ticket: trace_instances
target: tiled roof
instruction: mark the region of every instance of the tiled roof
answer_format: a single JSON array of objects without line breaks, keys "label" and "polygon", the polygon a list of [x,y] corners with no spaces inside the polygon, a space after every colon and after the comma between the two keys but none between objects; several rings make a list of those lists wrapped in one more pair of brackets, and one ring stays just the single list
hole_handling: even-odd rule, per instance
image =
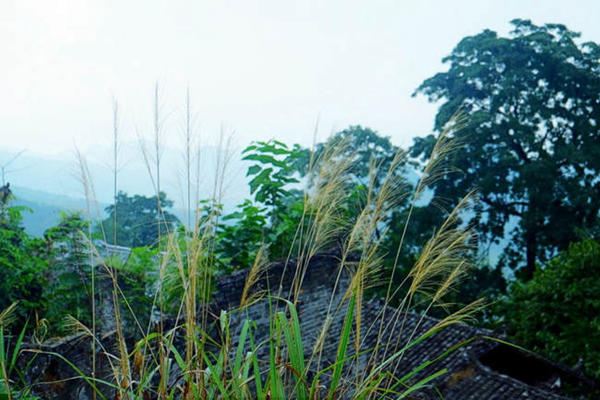
[{"label": "tiled roof", "polygon": [[[438,360],[412,377],[412,383],[443,369],[448,371],[434,381],[430,388],[420,394],[419,398],[443,399],[451,400],[486,399],[516,399],[549,400],[573,398],[567,396],[564,389],[565,383],[586,390],[590,382],[566,368],[554,364],[532,353],[509,346],[494,332],[460,323],[445,328],[404,352],[393,369],[397,377],[405,376],[427,361]],[[373,300],[364,303],[362,309],[362,351],[367,350],[361,357],[359,369],[367,366],[381,330],[380,343],[389,344],[387,351],[388,356],[440,323],[437,319],[411,312],[398,313],[396,309],[385,307],[381,301]],[[338,263],[334,255],[324,254],[312,260],[305,279],[298,305],[299,316],[305,348],[311,349],[321,331],[331,298],[332,286],[337,277],[336,270]],[[215,296],[218,309],[229,309],[237,307],[248,271],[239,271],[231,275],[218,278]],[[343,312],[338,312],[332,319],[322,355],[323,362],[333,362],[336,356],[337,342],[343,325]],[[257,283],[257,291],[269,287],[272,291],[283,281],[283,296],[287,294],[286,289],[290,287],[288,278],[281,280],[281,272],[295,269],[293,264],[274,263],[268,270],[269,279],[264,278]],[[265,326],[262,332],[268,335],[268,309],[259,302],[243,312],[245,318],[250,318]],[[333,303],[339,304],[350,280],[341,278]],[[536,370],[528,374],[511,370],[510,366],[517,366],[524,363]],[[502,366],[500,361],[507,356],[508,367]],[[380,326],[383,312],[383,327]],[[446,357],[439,357],[448,351]],[[379,353],[384,353],[380,346]]]},{"label": "tiled roof", "polygon": [[101,240],[96,240],[93,244],[95,248],[96,258],[99,258],[94,262],[101,263],[103,259],[106,259],[114,257],[118,258],[121,262],[125,263],[128,259],[131,253],[131,249],[128,247],[113,245]]},{"label": "tiled roof", "polygon": [[[411,398],[420,400],[439,399],[453,400],[486,399],[510,400],[515,399],[540,400],[557,400],[577,397],[564,387],[574,388],[585,394],[590,392],[590,382],[569,369],[556,365],[536,355],[505,344],[499,336],[490,331],[462,324],[454,324],[438,332],[406,350],[390,369],[397,378],[412,374],[406,383],[411,384],[442,370],[446,371]],[[338,274],[339,261],[335,254],[320,254],[312,259],[308,267],[297,304],[304,346],[308,350],[313,348],[320,334],[326,318],[330,318],[319,365],[311,369],[315,371],[334,362],[344,318],[344,307],[336,307],[345,301],[344,296],[350,281],[349,273]],[[361,353],[350,374],[369,370],[369,366],[381,363],[385,356],[396,353],[405,345],[437,325],[439,320],[411,312],[401,312],[385,305],[380,301],[373,300],[362,303]],[[239,332],[242,321],[248,317],[256,323],[255,342],[260,343],[269,336],[269,303],[265,300],[255,302],[241,312],[237,311],[248,272],[247,270],[216,278],[214,300],[210,307],[211,315],[217,317],[222,309],[230,312],[230,333]],[[288,263],[272,263],[253,287],[255,293],[267,290],[282,297],[288,297],[297,265],[293,261]],[[89,344],[80,338],[74,338],[54,345],[53,351],[75,357],[81,370],[89,370],[88,359]],[[57,379],[68,377],[47,357],[36,367],[35,376],[50,376]],[[75,392],[85,386],[78,381],[69,386],[55,388],[58,398],[73,398]],[[424,368],[417,370],[425,362],[433,362]],[[329,304],[336,311],[328,315]],[[129,253],[116,249],[121,256]],[[258,352],[268,350],[265,346]],[[332,294],[335,283],[337,290]],[[376,350],[376,342],[381,344]]]}]

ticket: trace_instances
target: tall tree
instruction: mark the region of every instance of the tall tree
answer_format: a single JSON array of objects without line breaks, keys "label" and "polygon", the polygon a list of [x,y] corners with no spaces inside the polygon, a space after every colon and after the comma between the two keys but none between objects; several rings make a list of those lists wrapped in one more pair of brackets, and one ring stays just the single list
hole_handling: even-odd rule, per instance
[{"label": "tall tree", "polygon": [[[449,69],[426,80],[415,92],[426,95],[432,101],[442,101],[435,120],[435,129],[439,131],[457,112],[461,111],[467,116],[463,128],[455,133],[463,146],[451,162],[461,170],[463,174],[450,174],[438,181],[435,187],[436,197],[456,200],[472,187],[478,188],[481,198],[478,222],[481,233],[493,242],[502,238],[509,221],[515,221],[507,264],[519,270],[525,279],[532,278],[536,262],[545,260],[577,238],[577,229],[591,229],[597,224],[600,205],[600,111],[600,47],[595,43],[581,43],[578,34],[559,24],[536,25],[526,20],[512,20],[514,28],[507,38],[489,30],[464,38],[444,61],[449,64]],[[427,154],[434,138],[430,137],[415,141],[412,155]]]},{"label": "tall tree", "polygon": [[86,236],[88,229],[88,222],[85,221],[80,213],[63,213],[59,223],[45,231],[44,236],[46,244],[49,267],[47,295],[49,302],[46,316],[52,324],[56,326],[60,332],[64,333],[61,321],[68,314],[87,324],[92,322],[92,291],[91,280],[92,268],[90,264],[90,247],[89,240]]},{"label": "tall tree", "polygon": [[389,137],[381,135],[377,131],[359,125],[355,125],[338,132],[331,136],[327,141],[316,146],[316,161],[321,160],[323,152],[335,145],[342,147],[338,156],[351,158],[354,162],[348,172],[350,178],[349,182],[355,185],[369,186],[372,171],[375,175],[371,181],[376,191],[382,184],[399,148],[392,144]]},{"label": "tall tree", "polygon": [[[109,216],[96,229],[96,235],[104,235],[106,239],[112,242],[112,238],[116,237],[116,242],[120,245],[130,247],[151,246],[156,245],[160,232],[164,233],[171,232],[179,223],[178,218],[167,210],[173,206],[173,202],[167,198],[165,193],[161,192],[158,199],[154,196],[150,197],[139,195],[128,196],[125,192],[119,192],[116,199],[116,204],[108,206],[105,210]],[[118,225],[114,227],[114,220],[118,221]],[[116,236],[112,234],[116,229]],[[160,211],[158,206],[160,203]]]},{"label": "tall tree", "polygon": [[22,207],[9,206],[12,196],[8,185],[0,187],[0,310],[3,310],[15,302],[20,302],[17,311],[21,324],[35,313],[43,314],[47,303],[43,291],[46,284],[46,276],[47,262],[43,256],[43,241],[30,237],[25,231],[22,225],[22,212],[26,210]]}]

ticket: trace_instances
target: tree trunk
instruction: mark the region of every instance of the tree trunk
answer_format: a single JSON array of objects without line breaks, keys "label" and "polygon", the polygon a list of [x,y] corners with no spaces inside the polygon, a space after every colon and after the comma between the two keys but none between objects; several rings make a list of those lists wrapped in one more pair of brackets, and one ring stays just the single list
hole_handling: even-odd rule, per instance
[{"label": "tree trunk", "polygon": [[530,229],[526,234],[526,264],[523,270],[522,276],[524,281],[529,281],[533,277],[535,270],[536,264],[537,242],[536,234],[535,230]]}]

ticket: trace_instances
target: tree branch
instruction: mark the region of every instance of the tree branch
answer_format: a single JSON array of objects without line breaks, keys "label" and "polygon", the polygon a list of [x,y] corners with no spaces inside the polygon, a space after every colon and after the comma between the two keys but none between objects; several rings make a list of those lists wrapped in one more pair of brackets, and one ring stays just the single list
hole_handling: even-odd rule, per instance
[{"label": "tree branch", "polygon": [[505,203],[494,201],[485,196],[481,196],[481,200],[486,204],[491,207],[498,209],[509,215],[512,215],[522,217],[523,213],[516,210],[515,206],[529,206],[528,202],[521,201],[517,201]]}]

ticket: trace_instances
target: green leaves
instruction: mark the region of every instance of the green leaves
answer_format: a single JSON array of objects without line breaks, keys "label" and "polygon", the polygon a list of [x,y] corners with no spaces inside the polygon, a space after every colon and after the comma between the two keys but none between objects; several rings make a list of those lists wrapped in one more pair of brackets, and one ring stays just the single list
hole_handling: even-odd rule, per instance
[{"label": "green leaves", "polygon": [[254,205],[250,200],[246,200],[233,212],[224,216],[222,221],[226,222],[220,226],[217,238],[217,253],[221,263],[226,270],[232,270],[242,268],[247,268],[253,265],[258,251],[263,244],[265,233],[267,229],[267,218],[265,214],[265,209]]},{"label": "green leaves", "polygon": [[[163,236],[175,230],[179,223],[178,218],[168,210],[173,206],[173,201],[167,198],[165,193],[161,192],[158,198],[154,196],[130,195],[124,192],[119,192],[116,199],[115,204],[108,206],[105,210],[108,215],[95,229],[95,236],[112,244],[130,247],[153,246],[157,245],[159,229]],[[116,229],[116,243],[113,243]],[[113,226],[115,222],[115,213],[117,227]]]},{"label": "green leaves", "polygon": [[[258,174],[261,170],[261,169],[260,165],[254,165],[250,167],[249,166],[246,176],[249,176]],[[252,193],[254,192],[253,190]]]},{"label": "green leaves", "polygon": [[337,355],[335,364],[328,393],[328,400],[334,400],[336,393],[344,367],[347,361],[346,358],[346,353],[348,348],[354,317],[356,298],[356,294],[352,294],[348,303],[345,317],[340,339],[338,346]]},{"label": "green leaves", "polygon": [[[441,102],[434,127],[440,132],[458,112],[466,116],[463,126],[451,132],[462,143],[462,147],[448,162],[462,172],[444,176],[435,183],[435,201],[450,200],[443,205],[450,208],[469,190],[476,188],[482,198],[475,218],[481,238],[491,242],[503,239],[512,239],[503,265],[517,269],[526,264],[522,275],[526,280],[531,278],[537,262],[547,261],[547,254],[566,249],[569,243],[579,239],[577,229],[591,230],[596,225],[600,203],[600,180],[591,178],[600,175],[600,109],[598,105],[600,89],[600,60],[597,43],[580,44],[573,39],[579,35],[558,24],[535,25],[530,20],[512,20],[514,29],[507,38],[489,30],[464,38],[444,60],[450,68],[424,81],[414,93],[426,95],[430,101]],[[416,140],[412,155],[427,154],[430,140]],[[510,238],[504,235],[505,228],[509,228]]]},{"label": "green leaves", "polygon": [[537,271],[532,280],[526,283],[516,283],[511,287],[508,298],[502,305],[500,311],[506,315],[505,321],[513,338],[530,349],[544,353],[549,357],[572,366],[582,359],[584,368],[590,374],[600,378],[600,316],[600,248],[600,244],[592,239],[572,245],[569,249],[550,261],[544,268]]},{"label": "green leaves", "polygon": [[46,276],[48,263],[44,256],[44,244],[42,240],[31,237],[26,233],[21,225],[21,207],[8,207],[3,204],[0,210],[0,309],[5,309],[15,302],[20,301],[20,306],[17,310],[17,316],[20,327],[29,316],[36,312],[43,313],[47,306],[47,301],[44,295],[47,284]]},{"label": "green leaves", "polygon": [[251,193],[253,194],[260,188],[264,189],[256,195],[256,200],[264,204],[267,200],[267,196],[270,191],[276,193],[281,190],[278,188],[274,190],[267,187],[272,185],[271,179],[271,175],[273,172],[273,168],[266,168],[261,170],[259,166],[255,164],[255,167],[261,171],[251,180],[249,184]]},{"label": "green leaves", "polygon": [[286,347],[290,361],[293,375],[296,382],[294,389],[296,395],[299,400],[307,399],[306,380],[305,374],[306,370],[302,337],[300,328],[300,324],[295,306],[290,301],[286,301],[290,315],[289,321],[284,312],[277,312],[276,317],[279,325],[283,331],[285,339]]},{"label": "green leaves", "polygon": [[[246,267],[252,264],[246,254],[255,254],[259,247],[257,237],[261,231],[260,242],[269,243],[271,252],[276,257],[282,257],[289,249],[289,244],[293,242],[293,236],[298,227],[303,210],[303,200],[299,192],[294,188],[305,171],[308,163],[308,151],[297,145],[290,147],[282,142],[275,140],[264,142],[256,142],[249,146],[242,152],[244,160],[256,162],[248,168],[247,175],[252,178],[249,183],[250,191],[260,208],[259,214],[246,203],[240,205],[242,215],[235,215],[239,222],[249,233],[233,228],[225,228],[226,237],[232,237],[235,230],[235,244],[245,243],[239,236],[245,237],[249,236],[247,243],[251,243],[254,250],[250,252],[246,251],[242,244],[243,260]],[[229,254],[234,253],[233,249],[229,249]]]},{"label": "green leaves", "polygon": [[279,205],[284,197],[289,194],[289,185],[295,183],[299,182],[296,176],[298,169],[298,161],[302,159],[305,151],[296,145],[290,148],[285,144],[279,141],[273,140],[265,142],[256,142],[249,146],[242,152],[244,160],[257,162],[248,168],[247,176],[253,177],[249,183],[251,193],[255,195],[255,200],[270,207],[275,207]]},{"label": "green leaves", "polygon": [[[22,326],[18,335],[14,336],[6,335],[5,329],[7,324],[5,319],[0,325],[0,400],[9,400],[17,398],[22,399],[34,399],[35,397],[28,395],[29,389],[23,390],[24,382],[21,382],[23,377],[18,365],[19,359],[23,350],[23,344],[27,327],[27,322]],[[5,310],[0,313],[7,317],[6,313],[14,312],[14,304],[9,310]],[[29,368],[34,360],[32,359],[27,363],[25,363],[25,367]]]}]

